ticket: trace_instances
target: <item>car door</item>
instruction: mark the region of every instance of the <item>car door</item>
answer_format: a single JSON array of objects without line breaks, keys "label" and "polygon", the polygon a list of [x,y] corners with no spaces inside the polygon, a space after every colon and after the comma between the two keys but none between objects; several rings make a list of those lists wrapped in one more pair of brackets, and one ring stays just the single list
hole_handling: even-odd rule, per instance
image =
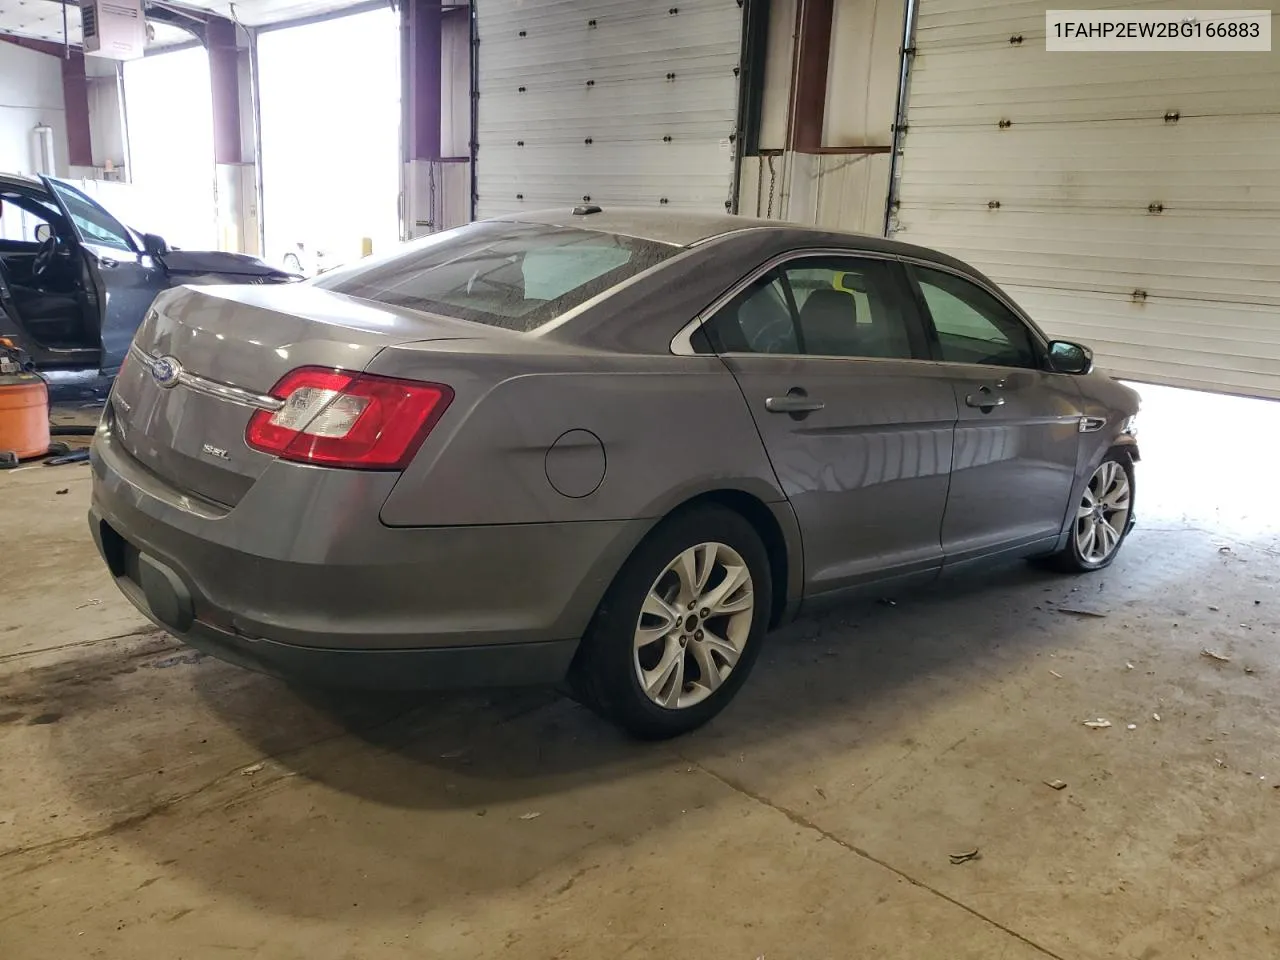
[{"label": "car door", "polygon": [[114,373],[121,365],[136,331],[155,296],[167,283],[162,266],[142,252],[132,232],[86,195],[67,183],[41,177],[51,196],[72,225],[84,254],[92,288],[85,291],[91,302],[95,304],[99,316],[100,368],[105,373]]},{"label": "car door", "polygon": [[1080,439],[1081,395],[1071,376],[1048,371],[1041,337],[996,293],[951,270],[912,264],[908,270],[924,308],[935,353],[954,391],[958,412],[949,494],[942,526],[942,544],[948,564],[1002,551],[1029,548],[1057,537],[1063,525],[1075,472]]},{"label": "car door", "polygon": [[793,507],[802,531],[806,597],[896,575],[935,570],[941,565],[940,529],[944,511],[957,410],[949,380],[927,357],[927,341],[900,264],[893,260],[841,254],[818,253],[794,256],[761,273],[727,300],[704,324],[694,348],[719,354],[737,379],[781,485]]}]

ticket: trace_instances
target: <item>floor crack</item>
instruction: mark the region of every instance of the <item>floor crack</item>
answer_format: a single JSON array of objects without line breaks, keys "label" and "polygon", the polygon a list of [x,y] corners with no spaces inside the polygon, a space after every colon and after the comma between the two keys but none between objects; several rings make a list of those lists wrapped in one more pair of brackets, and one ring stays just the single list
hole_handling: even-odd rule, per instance
[{"label": "floor crack", "polygon": [[162,630],[152,625],[148,625],[125,633],[109,636],[70,642],[40,648],[28,649],[0,655],[0,663],[8,662],[45,653],[54,652],[66,649],[85,647],[108,642],[146,636],[152,634],[165,634]]},{"label": "floor crack", "polygon": [[[247,764],[239,764],[235,769],[219,775],[190,791],[167,798],[139,812],[82,833],[0,851],[0,861],[27,854],[41,852],[59,852],[86,842],[104,838],[139,825],[228,781],[232,781],[242,774]],[[317,747],[349,736],[366,734],[399,722],[420,708],[415,705],[387,719],[358,730],[345,729],[278,753],[264,756],[248,765],[283,761]],[[294,775],[290,773],[272,783]],[[259,790],[272,784],[266,782]]]},{"label": "floor crack", "polygon": [[698,761],[685,757],[686,761],[703,773],[737,793],[782,815],[798,827],[817,834],[859,857],[885,869],[909,883],[959,908],[987,924],[1020,941],[1044,956],[1059,960],[1066,960],[1062,956],[974,908],[923,881],[912,876],[901,869],[839,837],[798,813],[778,804],[738,783],[708,768]]}]

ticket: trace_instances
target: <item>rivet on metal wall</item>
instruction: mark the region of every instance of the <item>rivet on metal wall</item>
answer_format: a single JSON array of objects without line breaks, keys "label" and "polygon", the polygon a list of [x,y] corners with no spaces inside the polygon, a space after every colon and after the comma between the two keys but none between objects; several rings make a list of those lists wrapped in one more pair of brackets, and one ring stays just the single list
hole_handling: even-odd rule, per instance
[{"label": "rivet on metal wall", "polygon": [[673,81],[676,77],[676,74],[673,72],[668,72],[666,75],[666,79],[669,81]]},{"label": "rivet on metal wall", "polygon": [[1159,214],[1164,212],[1164,206],[1162,202],[1152,202],[1147,208],[1149,213],[1154,214]]},{"label": "rivet on metal wall", "polygon": [[669,202],[668,198],[664,197],[663,197],[658,201],[662,205],[667,205]]},{"label": "rivet on metal wall", "polygon": [[668,11],[669,15],[677,15],[679,11],[679,7],[671,7]]},{"label": "rivet on metal wall", "polygon": [[668,143],[672,142],[672,137],[669,135],[664,135],[662,139],[664,143]]},{"label": "rivet on metal wall", "polygon": [[1024,36],[1020,34],[1017,34],[1010,37],[1009,43],[1012,45],[1021,45],[1024,41]]},{"label": "rivet on metal wall", "polygon": [[597,19],[590,19],[587,24],[589,28],[593,28],[597,27]]},{"label": "rivet on metal wall", "polygon": [[584,195],[582,199],[583,199],[583,202],[590,202],[591,200],[591,196],[589,195]]},{"label": "rivet on metal wall", "polygon": [[520,30],[518,34],[519,37],[523,38],[527,37],[527,31],[523,30]]},{"label": "rivet on metal wall", "polygon": [[518,93],[522,94],[526,92],[526,88],[525,86],[521,86],[519,87],[518,88]]},{"label": "rivet on metal wall", "polygon": [[589,145],[593,144],[593,138],[588,137],[584,139],[584,144]]},{"label": "rivet on metal wall", "polygon": [[736,65],[733,69],[733,74],[736,78],[740,75],[740,67]]},{"label": "rivet on metal wall", "polygon": [[594,80],[590,80],[586,81],[586,87],[592,87],[596,84]]},{"label": "rivet on metal wall", "polygon": [[1142,302],[1148,299],[1148,295],[1147,291],[1140,289],[1135,289],[1131,295],[1131,299],[1135,302]]},{"label": "rivet on metal wall", "polygon": [[993,200],[988,202],[988,208],[992,210],[997,210],[1001,208],[1001,202],[997,200]]},{"label": "rivet on metal wall", "polygon": [[1012,121],[1007,119],[1001,119],[998,123],[999,129],[1007,129],[1012,126]]},{"label": "rivet on metal wall", "polygon": [[525,196],[521,193],[517,193],[516,195],[516,199],[519,200],[523,200]]},{"label": "rivet on metal wall", "polygon": [[1180,111],[1169,111],[1165,113],[1163,118],[1166,123],[1177,123],[1180,119]]},{"label": "rivet on metal wall", "polygon": [[518,140],[516,145],[519,147],[523,147],[526,143],[522,140]]}]

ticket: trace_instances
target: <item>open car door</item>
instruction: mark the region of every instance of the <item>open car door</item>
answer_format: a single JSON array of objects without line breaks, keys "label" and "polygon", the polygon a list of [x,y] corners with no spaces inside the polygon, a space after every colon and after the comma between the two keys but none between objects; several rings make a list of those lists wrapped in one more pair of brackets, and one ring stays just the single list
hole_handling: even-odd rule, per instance
[{"label": "open car door", "polygon": [[163,267],[143,251],[140,239],[95,201],[70,184],[43,176],[41,180],[74,230],[90,277],[84,294],[95,308],[99,319],[98,336],[101,348],[100,370],[107,374],[116,373],[123,361],[135,333],[156,294],[167,286]]}]

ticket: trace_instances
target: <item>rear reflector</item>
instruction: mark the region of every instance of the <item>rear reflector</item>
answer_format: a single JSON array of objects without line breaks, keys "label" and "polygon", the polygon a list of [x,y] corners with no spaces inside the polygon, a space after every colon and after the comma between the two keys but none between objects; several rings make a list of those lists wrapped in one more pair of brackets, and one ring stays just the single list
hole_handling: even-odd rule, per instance
[{"label": "rear reflector", "polygon": [[246,430],[246,443],[252,448],[283,459],[332,467],[395,470],[405,468],[453,398],[453,391],[446,386],[315,367],[302,367],[287,374],[270,392],[285,403],[277,412],[259,410],[253,414]]}]

